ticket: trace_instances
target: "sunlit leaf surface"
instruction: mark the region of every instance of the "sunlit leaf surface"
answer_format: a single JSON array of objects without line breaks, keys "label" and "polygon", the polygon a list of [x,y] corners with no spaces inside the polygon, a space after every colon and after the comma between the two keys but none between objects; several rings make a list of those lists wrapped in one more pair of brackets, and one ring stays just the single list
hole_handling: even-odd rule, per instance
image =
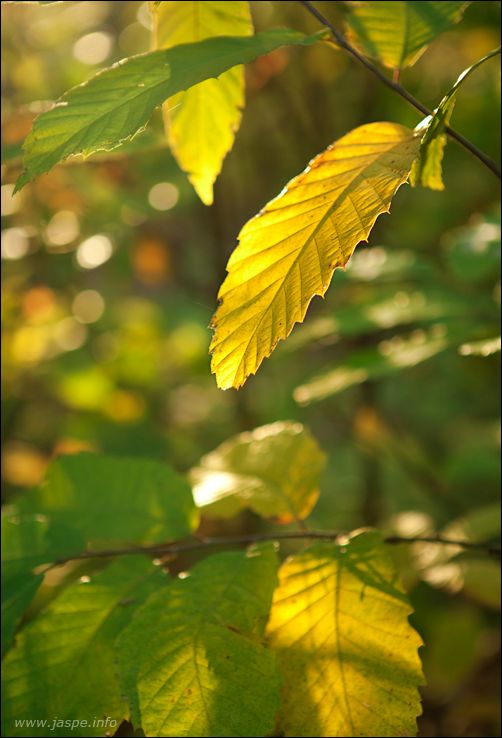
[{"label": "sunlit leaf surface", "polygon": [[306,518],[318,499],[320,476],[326,458],[315,440],[301,424],[287,421],[264,426],[239,435],[227,441],[214,451],[201,459],[199,466],[191,472],[195,502],[205,516],[226,518],[234,515],[245,506],[263,517],[273,517],[285,523]]},{"label": "sunlit leaf surface", "polygon": [[[236,66],[215,79],[209,79],[167,100],[163,106],[164,117],[170,147],[181,168],[185,171],[203,202],[209,205],[213,200],[213,184],[220,171],[224,157],[231,148],[241,119],[241,113],[244,103],[244,67]],[[214,36],[249,36],[254,32],[248,2],[230,2],[226,1],[212,2],[161,2],[154,10],[154,37],[157,48],[168,48],[181,44],[196,42]]]},{"label": "sunlit leaf surface", "polygon": [[350,3],[351,9],[346,18],[352,40],[369,56],[389,67],[398,69],[414,63],[429,44],[441,33],[460,20],[464,10],[469,3],[461,2],[417,0],[405,1],[390,1],[381,0]]},{"label": "sunlit leaf surface", "polygon": [[457,91],[466,78],[482,64],[500,53],[500,48],[480,59],[474,64],[462,72],[451,89],[443,98],[434,114],[424,119],[417,127],[417,131],[424,131],[420,147],[420,153],[413,165],[410,176],[410,182],[413,186],[420,185],[436,190],[444,190],[444,185],[442,177],[442,161],[447,138],[445,129],[449,124],[455,103]]},{"label": "sunlit leaf surface", "polygon": [[407,179],[419,145],[414,133],[405,127],[391,123],[372,123],[353,130],[311,161],[305,171],[290,182],[278,196],[244,226],[239,235],[239,244],[231,256],[227,266],[228,274],[219,292],[220,305],[213,319],[212,368],[220,388],[240,387],[271,353],[278,342],[289,335],[295,323],[303,321],[311,299],[326,292],[335,269],[345,266],[358,243],[367,239],[378,215],[388,211],[395,192]]},{"label": "sunlit leaf surface", "polygon": [[322,544],[313,546],[303,553],[289,558],[280,569],[280,584],[275,592],[268,632],[271,645],[277,651],[283,680],[283,700],[280,716],[280,726],[286,736],[389,736],[412,735],[416,734],[416,718],[420,713],[420,698],[418,687],[423,681],[418,651],[422,641],[407,619],[412,610],[400,585],[391,561],[378,533],[367,532],[354,536],[346,545]]},{"label": "sunlit leaf surface", "polygon": [[26,727],[15,725],[15,718],[33,716],[41,720],[47,720],[49,724],[30,727],[30,736],[46,736],[51,725],[50,735],[68,736],[69,726],[53,727],[53,720],[77,719],[80,723],[72,728],[72,734],[82,736],[103,736],[113,728],[109,723],[93,724],[94,717],[115,720],[115,729],[127,713],[127,706],[122,698],[117,678],[113,646],[116,637],[129,620],[135,608],[148,593],[156,589],[163,583],[165,575],[145,559],[135,558],[116,562],[101,573],[71,585],[32,622],[26,626],[18,636],[16,645],[7,655],[3,662],[2,735],[26,736]]},{"label": "sunlit leaf surface", "polygon": [[118,645],[125,692],[131,705],[131,719],[135,725],[141,725],[148,736],[261,736],[271,734],[279,704],[279,682],[274,655],[264,644],[263,635],[275,584],[277,562],[273,544],[267,544],[247,552],[233,552],[214,555],[197,564],[187,576],[173,580],[149,598],[120,638]]},{"label": "sunlit leaf surface", "polygon": [[202,81],[219,75],[237,65],[242,64],[287,44],[310,45],[321,39],[324,33],[307,36],[297,31],[276,28],[248,37],[214,37],[198,42],[130,57],[97,74],[88,81],[66,92],[53,109],[38,116],[25,142],[24,171],[15,185],[18,190],[36,176],[48,171],[55,165],[72,155],[80,154],[87,156],[101,150],[111,150],[144,128],[154,109],[168,98]]}]

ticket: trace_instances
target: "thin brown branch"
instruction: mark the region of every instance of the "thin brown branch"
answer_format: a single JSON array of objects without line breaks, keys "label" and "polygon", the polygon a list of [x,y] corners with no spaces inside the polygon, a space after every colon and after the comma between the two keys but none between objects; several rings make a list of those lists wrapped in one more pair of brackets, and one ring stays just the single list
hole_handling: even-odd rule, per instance
[{"label": "thin brown branch", "polygon": [[[319,22],[329,29],[337,44],[364,66],[385,85],[391,89],[424,115],[433,115],[433,111],[428,108],[404,88],[397,80],[393,80],[386,76],[379,68],[357,51],[325,16],[308,0],[299,0],[300,4],[304,6]],[[445,126],[446,133],[477,158],[500,179],[502,174],[496,163],[482,151],[462,135],[449,126]]]},{"label": "thin brown branch", "polygon": [[[322,540],[335,541],[343,539],[346,533],[339,531],[329,531],[310,530],[306,531],[278,531],[265,533],[249,534],[231,537],[208,538],[177,542],[169,542],[135,547],[133,546],[95,551],[91,550],[57,560],[50,567],[59,566],[71,561],[143,554],[156,556],[175,555],[187,552],[225,546],[233,546],[250,544],[269,541],[277,542],[291,540]],[[500,558],[501,550],[499,545],[446,538],[439,535],[408,537],[392,535],[384,538],[384,542],[391,545],[402,544],[424,543],[455,546],[467,550],[476,550]]]}]

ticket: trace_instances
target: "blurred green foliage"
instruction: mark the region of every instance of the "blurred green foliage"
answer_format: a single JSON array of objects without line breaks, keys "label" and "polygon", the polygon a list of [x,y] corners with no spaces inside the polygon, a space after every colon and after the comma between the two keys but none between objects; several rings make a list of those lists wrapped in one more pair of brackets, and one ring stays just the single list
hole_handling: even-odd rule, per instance
[{"label": "blurred green foliage", "polygon": [[[305,49],[282,49],[247,66],[247,101],[242,126],[215,188],[215,205],[209,209],[200,203],[164,144],[160,114],[149,130],[118,152],[60,166],[12,198],[13,184],[20,171],[20,145],[36,113],[71,86],[123,57],[149,49],[149,16],[145,2],[71,2],[50,7],[2,5],[3,162],[2,167],[3,366],[2,390],[3,500],[13,500],[38,481],[53,455],[87,449],[168,461],[182,474],[232,434],[278,420],[297,419],[309,427],[329,457],[320,500],[309,520],[312,526],[345,529],[373,523],[403,534],[447,529],[451,522],[473,518],[482,507],[490,521],[498,521],[500,435],[498,425],[500,216],[494,175],[452,142],[444,158],[445,192],[402,188],[394,201],[392,218],[379,219],[368,246],[360,246],[347,271],[336,273],[326,299],[313,301],[307,320],[240,391],[219,392],[209,370],[209,322],[226,263],[240,227],[319,151],[349,130],[369,120],[392,120],[414,127],[420,117],[341,52],[321,45]],[[427,551],[399,551],[395,554],[411,586],[415,623],[428,645],[422,653],[428,680],[420,735],[498,735],[498,610],[493,571],[481,574],[476,561],[427,560]],[[424,103],[434,108],[461,71],[499,43],[500,3],[477,2],[470,5],[462,22],[435,41],[415,66],[402,72],[402,83]],[[498,116],[500,92],[497,64],[486,64],[461,87],[452,125],[494,158],[499,158]],[[285,25],[309,32],[319,30],[298,3],[252,3],[256,28]],[[459,579],[452,591],[430,573],[433,567],[453,565]],[[344,10],[342,3],[320,2],[317,6],[340,27]],[[235,531],[255,530],[260,525],[250,512],[227,524]],[[496,539],[499,529],[494,522],[485,535]],[[326,384],[314,397],[321,376]]]}]

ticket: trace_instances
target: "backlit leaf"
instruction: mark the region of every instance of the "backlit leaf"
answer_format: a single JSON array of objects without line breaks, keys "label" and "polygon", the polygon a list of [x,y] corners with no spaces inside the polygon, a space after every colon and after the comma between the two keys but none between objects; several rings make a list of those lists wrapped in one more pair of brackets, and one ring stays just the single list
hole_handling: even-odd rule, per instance
[{"label": "backlit leaf", "polygon": [[421,141],[419,156],[413,164],[410,176],[410,185],[415,186],[419,185],[435,190],[444,190],[444,184],[442,178],[442,161],[447,138],[445,129],[449,124],[453,110],[458,89],[465,79],[482,64],[500,53],[500,47],[482,58],[462,72],[449,92],[443,98],[434,114],[424,119],[416,128],[417,132],[425,131]]},{"label": "backlit leaf", "polygon": [[41,516],[21,516],[14,510],[8,510],[2,516],[2,585],[2,655],[9,648],[21,618],[31,601],[43,579],[42,574],[33,572],[35,568],[43,564],[48,564],[59,558],[80,552],[84,548],[84,543],[76,531],[63,528],[56,529],[51,528],[48,518]]},{"label": "backlit leaf", "polygon": [[82,534],[86,541],[95,544],[115,542],[120,543],[152,543],[188,536],[197,525],[198,516],[188,483],[167,465],[148,460],[123,457],[102,456],[86,453],[70,456],[62,456],[49,467],[45,481],[39,488],[24,495],[20,502],[21,511],[46,514],[54,525],[66,524]]},{"label": "backlit leaf", "polygon": [[304,172],[292,180],[276,198],[244,226],[239,235],[239,244],[231,256],[227,266],[228,274],[219,292],[220,305],[213,319],[212,368],[220,388],[240,387],[249,375],[255,373],[263,360],[271,354],[278,341],[287,337],[296,323],[303,321],[311,299],[326,292],[335,269],[346,265],[357,244],[367,239],[378,216],[388,210],[396,190],[407,180],[412,163],[418,152],[419,141],[411,130],[397,124],[380,122],[362,126],[347,134],[310,162]]},{"label": "backlit leaf", "polygon": [[264,644],[263,635],[275,584],[277,562],[273,544],[268,544],[247,552],[233,552],[214,555],[197,564],[184,578],[173,579],[164,587],[149,598],[120,637],[118,645],[125,692],[131,705],[131,721],[151,736],[261,736],[271,734],[279,704],[279,684],[274,655]]},{"label": "backlit leaf", "polygon": [[[209,206],[213,200],[213,184],[220,171],[224,157],[232,147],[235,134],[240,124],[242,109],[244,105],[244,67],[236,66],[215,79],[207,80],[167,100],[163,106],[164,118],[170,147],[181,168],[185,171],[202,201]],[[212,36],[249,36],[253,34],[253,26],[248,2],[230,2],[226,0],[199,2],[162,2],[154,10],[154,35],[156,48],[168,48],[181,44],[196,42]]]},{"label": "backlit leaf", "polygon": [[97,74],[86,82],[67,91],[52,109],[36,118],[24,145],[24,171],[16,183],[17,191],[34,177],[48,171],[55,165],[72,155],[88,156],[100,150],[112,150],[144,128],[155,108],[168,98],[202,81],[219,75],[237,65],[245,63],[287,44],[310,45],[326,36],[324,32],[308,36],[294,30],[274,28],[250,37],[217,37],[190,44],[130,57]]},{"label": "backlit leaf", "polygon": [[320,475],[326,458],[315,440],[301,424],[287,421],[264,426],[239,435],[227,441],[215,450],[201,459],[199,466],[192,470],[191,477],[195,501],[205,516],[225,518],[234,515],[246,506],[261,516],[276,518],[285,523],[306,518],[318,499]]},{"label": "backlit leaf", "polygon": [[[31,736],[46,736],[51,725],[50,735],[68,736],[68,726],[61,725],[52,729],[54,719],[80,720],[72,729],[71,735],[88,736],[102,736],[113,731],[127,714],[127,706],[122,698],[117,678],[113,646],[116,637],[130,619],[135,608],[151,592],[163,584],[165,575],[144,558],[134,558],[116,562],[89,581],[81,581],[71,585],[33,621],[22,630],[18,637],[16,646],[7,655],[3,662],[2,735],[26,736],[26,727],[16,726],[15,719],[34,718],[48,721],[47,725],[29,727]],[[93,725],[94,717],[102,719],[101,725]],[[105,717],[116,723],[105,722]]]},{"label": "backlit leaf", "polygon": [[419,685],[423,682],[418,650],[421,640],[408,621],[411,609],[380,536],[374,532],[365,532],[351,538],[346,545],[324,544],[313,546],[301,554],[289,558],[280,569],[280,583],[275,592],[268,632],[271,645],[278,655],[283,681],[283,699],[280,716],[280,727],[286,736],[389,736],[415,735],[416,718],[420,711]]},{"label": "backlit leaf", "polygon": [[30,604],[42,581],[43,577],[41,574],[34,574],[30,572],[21,572],[14,578],[9,578],[2,571],[2,583],[1,590],[2,594],[1,617],[2,657],[12,644],[15,632],[24,613]]},{"label": "backlit leaf", "polygon": [[351,3],[351,10],[346,19],[350,32],[350,39],[366,54],[388,67],[397,69],[413,64],[436,37],[460,20],[468,2],[434,1],[423,0],[395,1],[378,0],[380,1],[357,2]]}]

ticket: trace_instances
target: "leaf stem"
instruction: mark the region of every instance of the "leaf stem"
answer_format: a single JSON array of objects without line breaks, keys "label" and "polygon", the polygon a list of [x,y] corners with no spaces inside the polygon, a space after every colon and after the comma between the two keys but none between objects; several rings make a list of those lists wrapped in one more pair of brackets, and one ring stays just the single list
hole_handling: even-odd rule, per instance
[{"label": "leaf stem", "polygon": [[[375,65],[361,54],[346,40],[329,20],[322,15],[309,0],[299,0],[300,4],[304,6],[321,24],[328,28],[339,46],[349,53],[363,65],[384,84],[399,95],[424,115],[433,115],[433,111],[428,108],[411,94],[398,82],[389,78]],[[445,130],[448,135],[459,143],[480,161],[501,180],[501,173],[496,163],[461,134],[449,126],[445,126]]]},{"label": "leaf stem", "polygon": [[[340,531],[301,530],[303,531],[279,531],[264,533],[248,534],[231,537],[203,538],[190,541],[168,542],[142,546],[118,548],[93,551],[91,550],[57,560],[49,566],[47,570],[71,561],[143,554],[172,555],[214,547],[242,545],[270,541],[305,540],[305,539],[334,541],[342,539],[347,533]],[[456,546],[466,550],[478,550],[500,559],[501,551],[500,545],[493,545],[486,542],[481,543],[456,539],[451,539],[436,535],[407,537],[395,535],[391,535],[384,538],[384,542],[391,545],[421,543]]]}]

